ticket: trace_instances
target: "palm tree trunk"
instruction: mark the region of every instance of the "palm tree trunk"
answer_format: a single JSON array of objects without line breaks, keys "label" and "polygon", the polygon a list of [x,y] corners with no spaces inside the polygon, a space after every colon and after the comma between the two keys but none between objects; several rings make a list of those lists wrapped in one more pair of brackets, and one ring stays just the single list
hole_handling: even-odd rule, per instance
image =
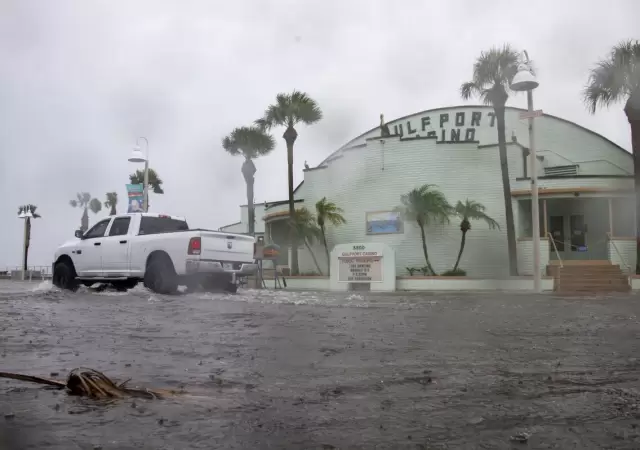
[{"label": "palm tree trunk", "polygon": [[85,206],[81,220],[81,229],[84,233],[85,232],[88,230],[89,226],[88,212],[88,208],[86,207]]},{"label": "palm tree trunk", "polygon": [[254,194],[254,179],[255,178],[251,177],[246,180],[246,188],[248,208],[248,214],[249,226],[248,231],[251,236],[255,236],[255,217]]},{"label": "palm tree trunk", "polygon": [[312,258],[317,269],[318,269],[318,273],[322,276],[323,274],[316,257],[309,244],[307,240],[305,238],[304,243]]},{"label": "palm tree trunk", "polygon": [[112,204],[111,207],[110,215],[117,215],[116,206],[116,204]]},{"label": "palm tree trunk", "polygon": [[505,107],[494,106],[497,120],[499,152],[500,163],[505,211],[506,220],[509,266],[509,271],[511,276],[517,276],[517,253],[515,231],[511,192],[508,165],[505,130]]},{"label": "palm tree trunk", "polygon": [[330,254],[328,248],[324,224],[323,223],[320,227],[321,232],[326,255],[327,265],[327,271],[329,277],[330,275]]},{"label": "palm tree trunk", "polygon": [[[294,193],[293,166],[293,152],[294,144],[297,134],[293,127],[288,127],[284,134],[285,141],[287,146],[288,172],[289,220],[294,220],[295,216]],[[291,260],[289,263],[291,275],[296,275],[299,273],[298,256],[298,239],[295,231],[295,227],[290,226],[289,236],[289,240],[291,248]]]},{"label": "palm tree trunk", "polygon": [[24,252],[23,269],[25,273],[27,272],[28,268],[28,254],[30,242],[30,235],[31,227],[30,218],[27,218],[25,222],[25,240],[24,245],[25,247]]},{"label": "palm tree trunk", "polygon": [[[632,147],[634,163],[634,185],[635,189],[636,221],[636,264],[635,273],[640,275],[640,119],[636,120],[630,120],[629,121],[631,126],[632,142]],[[638,117],[640,117],[640,110],[638,113]]]},{"label": "palm tree trunk", "polygon": [[459,251],[456,262],[453,269],[454,273],[458,268],[461,257],[462,256],[466,241],[466,231],[462,231],[462,235],[460,248]]},{"label": "palm tree trunk", "polygon": [[422,246],[426,264],[431,274],[435,276],[436,274],[429,260],[426,242],[426,238],[424,230],[424,226],[423,224],[419,222],[419,225],[421,233]]}]

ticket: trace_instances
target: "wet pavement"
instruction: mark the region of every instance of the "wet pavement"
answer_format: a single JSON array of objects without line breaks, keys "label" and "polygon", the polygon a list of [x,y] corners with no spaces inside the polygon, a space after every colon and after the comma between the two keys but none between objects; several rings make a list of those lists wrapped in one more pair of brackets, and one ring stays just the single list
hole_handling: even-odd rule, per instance
[{"label": "wet pavement", "polygon": [[640,449],[640,371],[638,298],[628,295],[570,298],[516,293],[348,294],[244,290],[237,294],[154,295],[140,287],[126,293],[80,291],[74,294],[60,292],[46,284],[0,282],[0,370],[63,378],[73,367],[92,367],[115,379],[150,388],[183,388],[190,394],[167,400],[129,400],[107,403],[78,398],[19,381],[0,380],[0,448],[5,449],[394,449],[479,449],[546,448],[569,449]]}]

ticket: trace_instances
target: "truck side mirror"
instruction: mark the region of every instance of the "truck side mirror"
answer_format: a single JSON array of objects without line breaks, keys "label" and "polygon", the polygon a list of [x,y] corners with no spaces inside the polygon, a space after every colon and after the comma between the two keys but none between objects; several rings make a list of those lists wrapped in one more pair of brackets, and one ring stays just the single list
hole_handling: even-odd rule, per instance
[{"label": "truck side mirror", "polygon": [[82,230],[76,230],[74,235],[75,235],[76,238],[82,239],[84,234]]}]

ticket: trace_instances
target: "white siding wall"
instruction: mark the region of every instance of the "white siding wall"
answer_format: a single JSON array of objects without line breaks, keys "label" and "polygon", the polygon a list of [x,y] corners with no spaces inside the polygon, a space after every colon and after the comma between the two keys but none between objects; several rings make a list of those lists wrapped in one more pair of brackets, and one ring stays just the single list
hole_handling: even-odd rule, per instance
[{"label": "white siding wall", "polygon": [[[255,207],[255,233],[264,233],[265,229],[265,224],[262,219],[265,214],[265,208],[264,204],[256,204]],[[249,221],[248,214],[248,205],[241,205],[241,223],[245,224],[246,232],[248,232],[248,225]]]},{"label": "white siding wall", "polygon": [[240,223],[236,223],[238,224],[234,224],[226,226],[220,228],[220,231],[231,233],[244,233],[248,232],[246,224]]},{"label": "white siding wall", "polygon": [[[333,164],[327,168],[307,172],[305,182],[305,204],[312,205],[324,195],[344,209],[347,223],[340,227],[327,229],[330,248],[337,243],[360,242],[384,242],[395,248],[398,274],[406,274],[406,267],[424,266],[418,226],[413,223],[405,223],[404,234],[366,235],[365,212],[370,211],[392,210],[400,204],[400,196],[425,183],[436,184],[452,203],[469,198],[483,203],[487,208],[487,213],[500,223],[501,230],[490,230],[484,223],[473,222],[460,266],[471,276],[501,277],[508,274],[505,219],[500,178],[500,169],[497,147],[481,148],[472,143],[438,144],[433,140],[401,141],[397,138],[388,138],[383,145],[377,140],[369,140],[365,146],[344,152],[339,164]],[[436,271],[441,272],[453,267],[460,242],[459,223],[455,219],[450,225],[430,227],[427,231],[427,243],[431,261]],[[509,162],[514,180],[521,160],[521,148],[509,145]]]},{"label": "white siding wall", "polygon": [[[531,238],[519,239],[517,243],[518,255],[518,271],[519,275],[533,276],[533,242]],[[549,263],[550,250],[549,246],[549,242],[547,239],[541,238],[540,243],[540,267],[541,273],[544,277],[546,274],[546,267]]]}]

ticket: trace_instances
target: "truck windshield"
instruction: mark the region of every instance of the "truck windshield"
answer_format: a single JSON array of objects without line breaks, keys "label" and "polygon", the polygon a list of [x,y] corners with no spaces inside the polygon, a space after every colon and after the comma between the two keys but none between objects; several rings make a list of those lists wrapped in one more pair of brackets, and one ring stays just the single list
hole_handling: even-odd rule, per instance
[{"label": "truck windshield", "polygon": [[141,219],[139,234],[142,235],[156,234],[180,231],[186,231],[189,229],[186,221],[174,219],[167,217],[163,217],[143,216]]}]

